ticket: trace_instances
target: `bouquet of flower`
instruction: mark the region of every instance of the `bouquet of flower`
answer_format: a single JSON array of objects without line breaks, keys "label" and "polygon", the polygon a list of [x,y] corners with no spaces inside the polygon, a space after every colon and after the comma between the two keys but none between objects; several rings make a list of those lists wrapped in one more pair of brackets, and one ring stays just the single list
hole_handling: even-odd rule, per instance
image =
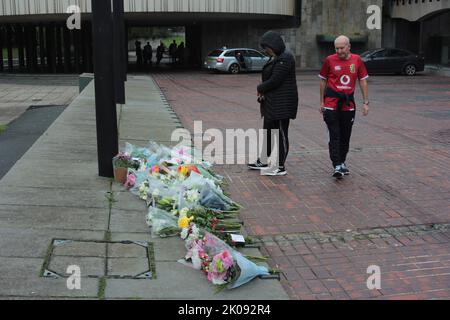
[{"label": "bouquet of flower", "polygon": [[116,168],[131,168],[136,170],[140,167],[140,163],[139,159],[133,158],[128,154],[124,153],[120,153],[114,157],[113,160],[113,167]]},{"label": "bouquet of flower", "polygon": [[150,207],[148,212],[147,219],[147,224],[152,227],[152,237],[156,237],[158,236],[163,238],[166,237],[175,236],[179,234],[181,230],[178,226],[178,221],[174,216],[167,212],[163,210],[154,207]]},{"label": "bouquet of flower", "polygon": [[194,269],[201,270],[206,274],[209,281],[218,287],[218,291],[226,288],[233,289],[245,284],[257,277],[268,276],[272,273],[267,267],[257,265],[229,246],[224,242],[210,233],[206,232],[199,232],[195,235],[199,238],[189,238],[193,233],[183,231],[185,236],[187,233],[186,245],[189,249],[184,261],[190,261]]},{"label": "bouquet of flower", "polygon": [[242,208],[240,205],[233,201],[223,193],[221,189],[216,187],[212,187],[206,184],[202,187],[201,194],[200,199],[201,197],[200,203],[202,206],[214,209],[225,211],[237,211]]}]

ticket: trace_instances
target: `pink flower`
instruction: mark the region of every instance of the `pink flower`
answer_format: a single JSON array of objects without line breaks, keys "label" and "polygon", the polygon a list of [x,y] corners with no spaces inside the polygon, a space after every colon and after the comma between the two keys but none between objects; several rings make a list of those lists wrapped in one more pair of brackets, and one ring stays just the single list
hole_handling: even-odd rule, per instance
[{"label": "pink flower", "polygon": [[129,189],[133,187],[134,187],[134,186],[136,182],[136,177],[133,173],[129,173],[127,177],[127,179],[125,183],[124,184],[125,188]]},{"label": "pink flower", "polygon": [[218,285],[226,284],[229,279],[231,269],[234,265],[233,259],[229,252],[225,250],[214,257],[210,265],[210,268],[208,272],[208,280],[212,282],[213,284]]},{"label": "pink flower", "polygon": [[234,265],[234,261],[232,257],[228,251],[224,251],[221,257],[224,268],[228,269],[232,267]]}]

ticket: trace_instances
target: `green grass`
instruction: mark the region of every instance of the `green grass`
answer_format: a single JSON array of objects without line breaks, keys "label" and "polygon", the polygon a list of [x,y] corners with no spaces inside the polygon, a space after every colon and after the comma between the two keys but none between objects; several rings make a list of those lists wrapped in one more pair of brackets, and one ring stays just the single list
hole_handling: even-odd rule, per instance
[{"label": "green grass", "polygon": [[[18,50],[17,48],[13,48],[13,57],[14,59],[18,58],[19,54],[18,56]],[[3,57],[4,59],[8,59],[8,52],[6,48],[3,48]]]},{"label": "green grass", "polygon": [[177,37],[172,37],[160,40],[164,43],[164,44],[166,48],[169,48],[170,45],[175,39],[177,46],[180,45],[181,42],[185,42],[184,43],[186,47],[186,44],[185,37],[179,36]]},{"label": "green grass", "polygon": [[6,125],[1,125],[0,123],[0,135],[3,131],[7,130],[8,126]]}]

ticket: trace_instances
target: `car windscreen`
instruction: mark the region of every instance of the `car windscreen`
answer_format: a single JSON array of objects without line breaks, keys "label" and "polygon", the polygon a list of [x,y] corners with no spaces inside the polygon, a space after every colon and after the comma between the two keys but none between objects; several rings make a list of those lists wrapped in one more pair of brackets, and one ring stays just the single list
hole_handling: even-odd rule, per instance
[{"label": "car windscreen", "polygon": [[218,57],[224,52],[221,50],[215,50],[211,52],[207,55],[209,56],[212,57]]}]

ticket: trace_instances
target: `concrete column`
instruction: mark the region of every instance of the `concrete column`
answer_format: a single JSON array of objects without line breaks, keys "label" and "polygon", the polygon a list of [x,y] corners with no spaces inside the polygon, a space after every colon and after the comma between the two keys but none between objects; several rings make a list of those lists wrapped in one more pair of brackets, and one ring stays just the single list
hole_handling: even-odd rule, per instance
[{"label": "concrete column", "polygon": [[62,70],[63,68],[63,60],[62,55],[63,57],[62,42],[62,37],[61,26],[57,25],[56,27],[55,25],[56,44],[56,52],[57,64],[56,69],[58,72]]},{"label": "concrete column", "polygon": [[48,72],[55,73],[56,73],[56,65],[55,44],[55,27],[54,23],[46,26],[46,44],[47,50]]},{"label": "concrete column", "polygon": [[3,57],[4,38],[4,31],[3,27],[0,26],[0,72],[2,72],[4,68]]},{"label": "concrete column", "polygon": [[19,71],[23,71],[25,68],[25,63],[24,44],[24,36],[23,29],[22,25],[16,25],[14,28],[15,30],[17,50],[18,50],[19,66]]},{"label": "concrete column", "polygon": [[93,69],[92,64],[92,31],[91,27],[90,22],[86,22],[82,27],[82,31],[83,53],[83,72],[92,72]]},{"label": "concrete column", "polygon": [[45,30],[43,25],[40,25],[39,28],[39,48],[40,64],[40,70],[41,72],[45,72],[46,64],[47,66],[46,60],[46,56],[45,37]]},{"label": "concrete column", "polygon": [[6,45],[8,57],[8,70],[9,72],[13,72],[13,54],[12,33],[12,29],[10,25],[7,25],[6,28]]},{"label": "concrete column", "polygon": [[30,32],[31,27],[29,25],[25,25],[24,30],[25,45],[26,57],[25,59],[26,67],[27,72],[30,73],[32,72],[32,57],[31,50],[32,52],[31,34],[31,30]]},{"label": "concrete column", "polygon": [[36,26],[32,26],[30,29],[31,37],[31,50],[32,64],[32,68],[33,72],[37,72],[38,68],[38,57],[37,44],[37,40],[36,36],[37,32]]},{"label": "concrete column", "polygon": [[79,30],[76,30],[72,31],[73,38],[74,52],[75,60],[74,58],[75,68],[75,72],[79,74],[81,73],[80,70],[80,55],[81,57],[80,50],[80,32]]},{"label": "concrete column", "polygon": [[66,73],[70,73],[71,71],[71,56],[72,58],[71,51],[71,33],[68,28],[63,28],[63,36],[64,56],[64,72]]}]

